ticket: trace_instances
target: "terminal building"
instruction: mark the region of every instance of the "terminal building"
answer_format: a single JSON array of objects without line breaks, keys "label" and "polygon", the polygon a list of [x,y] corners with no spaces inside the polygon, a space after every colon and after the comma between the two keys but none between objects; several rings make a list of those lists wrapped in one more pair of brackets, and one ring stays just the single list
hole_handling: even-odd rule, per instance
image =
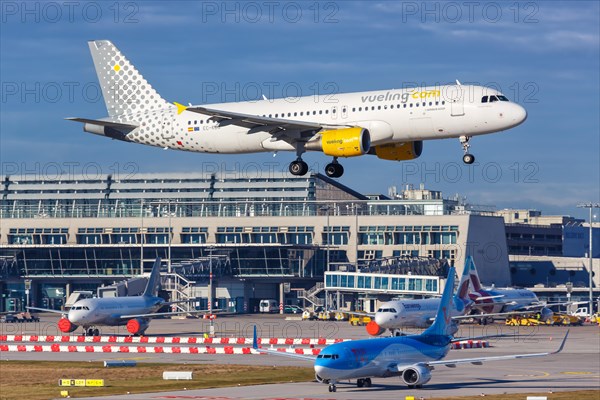
[{"label": "terminal building", "polygon": [[[448,265],[456,265],[460,274],[466,254],[473,255],[483,282],[500,286],[511,285],[503,217],[470,209],[457,200],[443,199],[439,192],[411,188],[390,196],[366,196],[322,175],[314,174],[303,177],[274,173],[245,177],[222,174],[139,174],[128,178],[71,176],[62,179],[46,180],[29,175],[4,177],[0,207],[0,275],[1,311],[19,310],[28,305],[60,309],[70,293],[77,290],[90,290],[147,272],[157,256],[164,261],[163,287],[172,299],[191,299],[190,305],[206,310],[211,286],[214,307],[252,313],[261,299],[280,299],[287,303],[322,304],[324,291],[341,306],[357,301],[438,293]],[[211,269],[214,286],[209,284]],[[374,308],[360,303],[361,308]]]}]

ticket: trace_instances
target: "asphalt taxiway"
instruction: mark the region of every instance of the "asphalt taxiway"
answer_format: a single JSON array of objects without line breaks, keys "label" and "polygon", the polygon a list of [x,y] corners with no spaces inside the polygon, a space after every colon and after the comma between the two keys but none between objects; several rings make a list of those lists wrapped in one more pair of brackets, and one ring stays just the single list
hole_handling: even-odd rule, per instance
[{"label": "asphalt taxiway", "polygon": [[[562,353],[546,357],[486,363],[482,366],[467,365],[454,368],[438,367],[432,373],[432,380],[420,390],[409,389],[400,383],[399,378],[375,379],[371,388],[357,388],[355,384],[339,383],[337,393],[329,393],[326,385],[310,382],[182,391],[176,392],[127,395],[127,399],[195,398],[244,399],[284,398],[355,399],[373,398],[382,399],[396,399],[411,395],[417,398],[437,398],[450,396],[513,393],[542,393],[578,390],[600,390],[600,329],[596,324],[570,328],[569,338]],[[352,339],[367,337],[363,327],[352,327],[346,322],[286,321],[280,316],[245,315],[222,318],[215,326],[217,335],[227,337],[250,337],[255,323],[262,337],[316,338],[316,337]],[[463,325],[457,336],[469,336],[504,334],[509,337],[490,340],[492,347],[457,350],[451,350],[448,359],[456,358],[553,351],[558,347],[568,328],[551,326],[535,327],[510,327],[499,324],[485,326]],[[28,360],[95,361],[133,359],[142,362],[221,364],[274,365],[281,366],[300,365],[300,360],[264,355],[172,354],[123,354],[20,352],[1,352],[0,360]],[[148,335],[169,336],[202,336],[208,329],[208,321],[195,320],[158,320],[152,322]],[[1,324],[0,335],[40,335],[59,334],[51,331],[55,327],[56,317],[44,316],[39,324]],[[115,330],[103,334],[125,335],[123,331]],[[107,398],[125,398],[121,395]],[[181,382],[181,389],[185,388],[185,382]]]}]

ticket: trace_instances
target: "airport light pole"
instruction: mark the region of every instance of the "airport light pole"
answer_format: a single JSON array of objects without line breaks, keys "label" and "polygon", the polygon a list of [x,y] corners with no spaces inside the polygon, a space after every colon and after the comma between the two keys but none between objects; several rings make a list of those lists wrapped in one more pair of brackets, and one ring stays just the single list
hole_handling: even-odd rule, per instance
[{"label": "airport light pole", "polygon": [[578,208],[589,208],[589,273],[589,306],[588,310],[591,318],[593,307],[593,249],[593,208],[600,208],[600,203],[594,203],[590,202],[588,203],[582,203],[577,205]]},{"label": "airport light pole", "polygon": [[[326,271],[329,272],[330,264],[330,224],[329,213],[331,208],[329,204],[321,207],[319,210],[326,211],[326,224],[327,228],[326,237]],[[329,310],[328,309],[328,291],[326,288],[325,293],[325,311]]]},{"label": "airport light pole", "polygon": [[208,309],[210,325],[210,329],[209,332],[211,336],[214,336],[214,319],[211,314],[212,314],[213,292],[213,280],[212,259],[213,251],[215,247],[213,246],[208,246],[209,256],[209,275],[208,298]]}]

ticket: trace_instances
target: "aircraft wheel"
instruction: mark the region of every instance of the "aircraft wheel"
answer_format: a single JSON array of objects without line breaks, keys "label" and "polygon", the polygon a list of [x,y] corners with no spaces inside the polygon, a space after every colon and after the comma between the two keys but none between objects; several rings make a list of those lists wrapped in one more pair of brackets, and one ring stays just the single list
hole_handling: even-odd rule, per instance
[{"label": "aircraft wheel", "polygon": [[293,175],[297,176],[301,176],[305,175],[308,171],[308,167],[307,163],[300,159],[290,163],[289,168],[289,172]]},{"label": "aircraft wheel", "polygon": [[372,385],[372,383],[371,378],[365,378],[364,380],[366,388],[367,387],[371,387]]},{"label": "aircraft wheel", "polygon": [[329,163],[325,168],[325,172],[328,177],[334,178],[338,178],[342,176],[344,172],[344,169],[342,165],[336,162],[332,163]]},{"label": "aircraft wheel", "polygon": [[99,329],[94,329],[93,332],[93,336],[99,336],[100,334],[100,333]]},{"label": "aircraft wheel", "polygon": [[472,154],[468,153],[465,153],[463,157],[463,161],[464,163],[469,165],[474,163],[475,159],[475,158]]},{"label": "aircraft wheel", "polygon": [[92,328],[89,328],[87,331],[87,336],[93,336],[94,334],[94,332]]},{"label": "aircraft wheel", "polygon": [[336,385],[332,385],[334,384],[330,385],[329,386],[329,392],[336,392]]},{"label": "aircraft wheel", "polygon": [[361,388],[362,387],[364,386],[364,380],[362,379],[357,379],[357,387]]}]

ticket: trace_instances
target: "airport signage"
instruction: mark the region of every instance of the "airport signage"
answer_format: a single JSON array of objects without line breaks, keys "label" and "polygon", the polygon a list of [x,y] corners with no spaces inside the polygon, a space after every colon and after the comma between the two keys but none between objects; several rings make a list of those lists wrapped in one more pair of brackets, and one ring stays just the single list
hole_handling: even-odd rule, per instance
[{"label": "airport signage", "polygon": [[101,387],[105,386],[104,383],[104,379],[59,379],[58,385],[62,387]]}]

